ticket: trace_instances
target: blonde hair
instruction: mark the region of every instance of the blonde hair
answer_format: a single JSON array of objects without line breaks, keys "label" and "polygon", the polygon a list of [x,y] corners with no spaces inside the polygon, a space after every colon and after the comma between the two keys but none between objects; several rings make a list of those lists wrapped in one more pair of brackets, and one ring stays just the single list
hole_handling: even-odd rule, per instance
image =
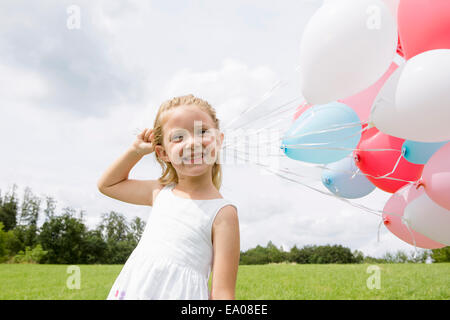
[{"label": "blonde hair", "polygon": [[[175,97],[163,103],[160,107],[156,116],[153,127],[154,140],[153,141],[155,145],[163,145],[163,132],[162,128],[165,121],[164,113],[172,109],[184,105],[196,105],[203,111],[209,114],[215,124],[215,128],[219,131],[219,121],[216,116],[216,112],[208,102],[197,97],[191,94],[183,96]],[[178,176],[175,169],[171,163],[161,160],[155,152],[156,159],[162,168],[162,174],[158,181],[163,185],[167,185],[173,183],[178,183]],[[222,182],[222,172],[221,165],[216,161],[212,168],[212,181],[215,187],[219,190]],[[218,152],[217,159],[219,159],[220,155]]]}]

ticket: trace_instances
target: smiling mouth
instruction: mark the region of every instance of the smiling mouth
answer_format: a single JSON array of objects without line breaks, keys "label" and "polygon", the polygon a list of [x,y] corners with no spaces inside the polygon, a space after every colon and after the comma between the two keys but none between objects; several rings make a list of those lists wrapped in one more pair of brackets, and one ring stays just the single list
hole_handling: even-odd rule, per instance
[{"label": "smiling mouth", "polygon": [[204,154],[198,154],[191,157],[184,157],[183,160],[184,163],[194,164],[196,161],[199,165],[199,163],[203,163]]}]

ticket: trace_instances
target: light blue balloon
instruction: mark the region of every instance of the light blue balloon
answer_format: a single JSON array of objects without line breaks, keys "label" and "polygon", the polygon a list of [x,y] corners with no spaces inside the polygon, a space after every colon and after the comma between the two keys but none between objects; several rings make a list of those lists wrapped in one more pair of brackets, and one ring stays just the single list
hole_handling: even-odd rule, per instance
[{"label": "light blue balloon", "polygon": [[361,126],[359,117],[353,109],[343,103],[335,102],[327,104],[314,106],[305,111],[293,124],[289,130],[285,133],[281,147],[287,156],[296,160],[313,163],[323,164],[335,162],[349,155],[358,144],[361,136]]},{"label": "light blue balloon", "polygon": [[444,145],[449,141],[440,142],[434,143],[428,143],[406,140],[403,144],[402,148],[403,156],[406,160],[412,163],[417,164],[426,164],[432,155]]},{"label": "light blue balloon", "polygon": [[358,169],[354,161],[353,157],[347,157],[339,161],[328,164],[326,169],[323,170],[322,175],[322,182],[324,186],[334,194],[341,197],[349,199],[354,199],[363,197],[369,194],[376,188],[367,178],[362,172],[358,172]]}]

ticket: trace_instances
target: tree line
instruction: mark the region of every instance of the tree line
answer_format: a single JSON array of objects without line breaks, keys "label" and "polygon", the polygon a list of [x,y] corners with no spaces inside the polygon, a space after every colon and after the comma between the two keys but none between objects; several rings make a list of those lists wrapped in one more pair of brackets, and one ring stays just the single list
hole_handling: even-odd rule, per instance
[{"label": "tree line", "polygon": [[396,252],[386,252],[383,257],[377,258],[366,256],[360,251],[356,250],[352,252],[350,248],[345,247],[341,245],[306,245],[299,249],[295,244],[289,251],[284,251],[282,247],[278,247],[269,241],[265,248],[259,245],[240,254],[240,265],[247,265],[277,263],[317,264],[344,264],[367,263],[425,263],[430,257],[433,262],[450,262],[450,247],[439,249],[419,251],[416,255],[413,251],[409,253],[399,250]]},{"label": "tree line", "polygon": [[[56,199],[47,195],[43,199],[35,195],[29,187],[24,188],[23,198],[19,201],[17,194],[17,184],[12,187],[4,196],[0,189],[0,262],[5,263],[81,264],[124,264],[140,240],[145,227],[145,222],[137,216],[128,222],[124,214],[112,211],[102,214],[100,223],[93,229],[89,229],[86,225],[84,219],[86,212],[69,207],[62,208],[60,213],[56,212]],[[364,256],[362,252],[354,251],[340,245],[328,245],[322,246],[308,245],[298,249],[296,245],[288,251],[278,248],[270,240],[266,247],[259,246],[240,252],[240,264],[245,265],[289,262],[287,263],[309,263],[313,264],[332,263],[369,263],[424,262],[429,256],[436,262],[450,262],[450,246],[442,249],[424,251],[420,255],[413,257],[401,251],[394,254],[388,253],[381,259]],[[38,226],[38,222],[42,217],[44,221],[42,225]]]},{"label": "tree line", "polygon": [[[145,227],[145,222],[137,216],[129,222],[123,214],[113,211],[102,214],[101,221],[95,229],[89,229],[86,225],[84,220],[85,212],[81,210],[77,213],[75,209],[68,207],[63,208],[59,214],[56,213],[56,199],[47,195],[44,200],[34,194],[30,188],[25,188],[22,201],[20,203],[16,193],[17,185],[14,185],[9,192],[2,196],[0,191],[0,262],[19,263],[72,264],[123,264],[137,245]],[[38,221],[42,213],[44,220],[42,225],[38,227]]]}]

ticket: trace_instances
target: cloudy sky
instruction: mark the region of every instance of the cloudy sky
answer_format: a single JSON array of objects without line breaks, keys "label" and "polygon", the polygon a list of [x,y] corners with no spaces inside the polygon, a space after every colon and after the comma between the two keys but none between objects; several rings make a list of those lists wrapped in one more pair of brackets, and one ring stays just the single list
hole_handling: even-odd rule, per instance
[{"label": "cloudy sky", "polygon": [[[39,196],[52,195],[58,202],[58,210],[66,206],[86,211],[85,220],[90,227],[96,227],[102,213],[114,210],[125,214],[131,220],[135,215],[147,220],[151,208],[123,203],[102,195],[96,188],[97,180],[110,163],[128,148],[134,139],[136,128],[151,127],[158,107],[164,101],[175,96],[192,93],[209,101],[216,109],[227,136],[239,136],[237,129],[251,120],[253,128],[288,128],[296,107],[301,102],[296,69],[302,31],[308,20],[321,5],[323,0],[287,0],[280,2],[262,0],[198,1],[24,1],[13,0],[0,3],[0,141],[2,149],[0,160],[0,188],[3,194],[16,182],[20,196],[27,185]],[[239,208],[242,251],[271,241],[287,250],[295,244],[300,247],[309,244],[340,244],[376,257],[398,249],[412,251],[412,246],[404,243],[382,226],[377,242],[379,217],[340,201],[263,171],[254,163],[224,163],[224,173],[223,196],[235,202]],[[319,169],[291,160],[280,158],[284,166],[304,176],[303,182],[322,189]],[[137,179],[157,179],[161,171],[153,155],[149,155],[136,165],[130,176]],[[379,190],[356,202],[380,211],[390,195]],[[79,26],[73,21],[78,9],[80,15]],[[282,114],[269,112],[282,109]]]}]

